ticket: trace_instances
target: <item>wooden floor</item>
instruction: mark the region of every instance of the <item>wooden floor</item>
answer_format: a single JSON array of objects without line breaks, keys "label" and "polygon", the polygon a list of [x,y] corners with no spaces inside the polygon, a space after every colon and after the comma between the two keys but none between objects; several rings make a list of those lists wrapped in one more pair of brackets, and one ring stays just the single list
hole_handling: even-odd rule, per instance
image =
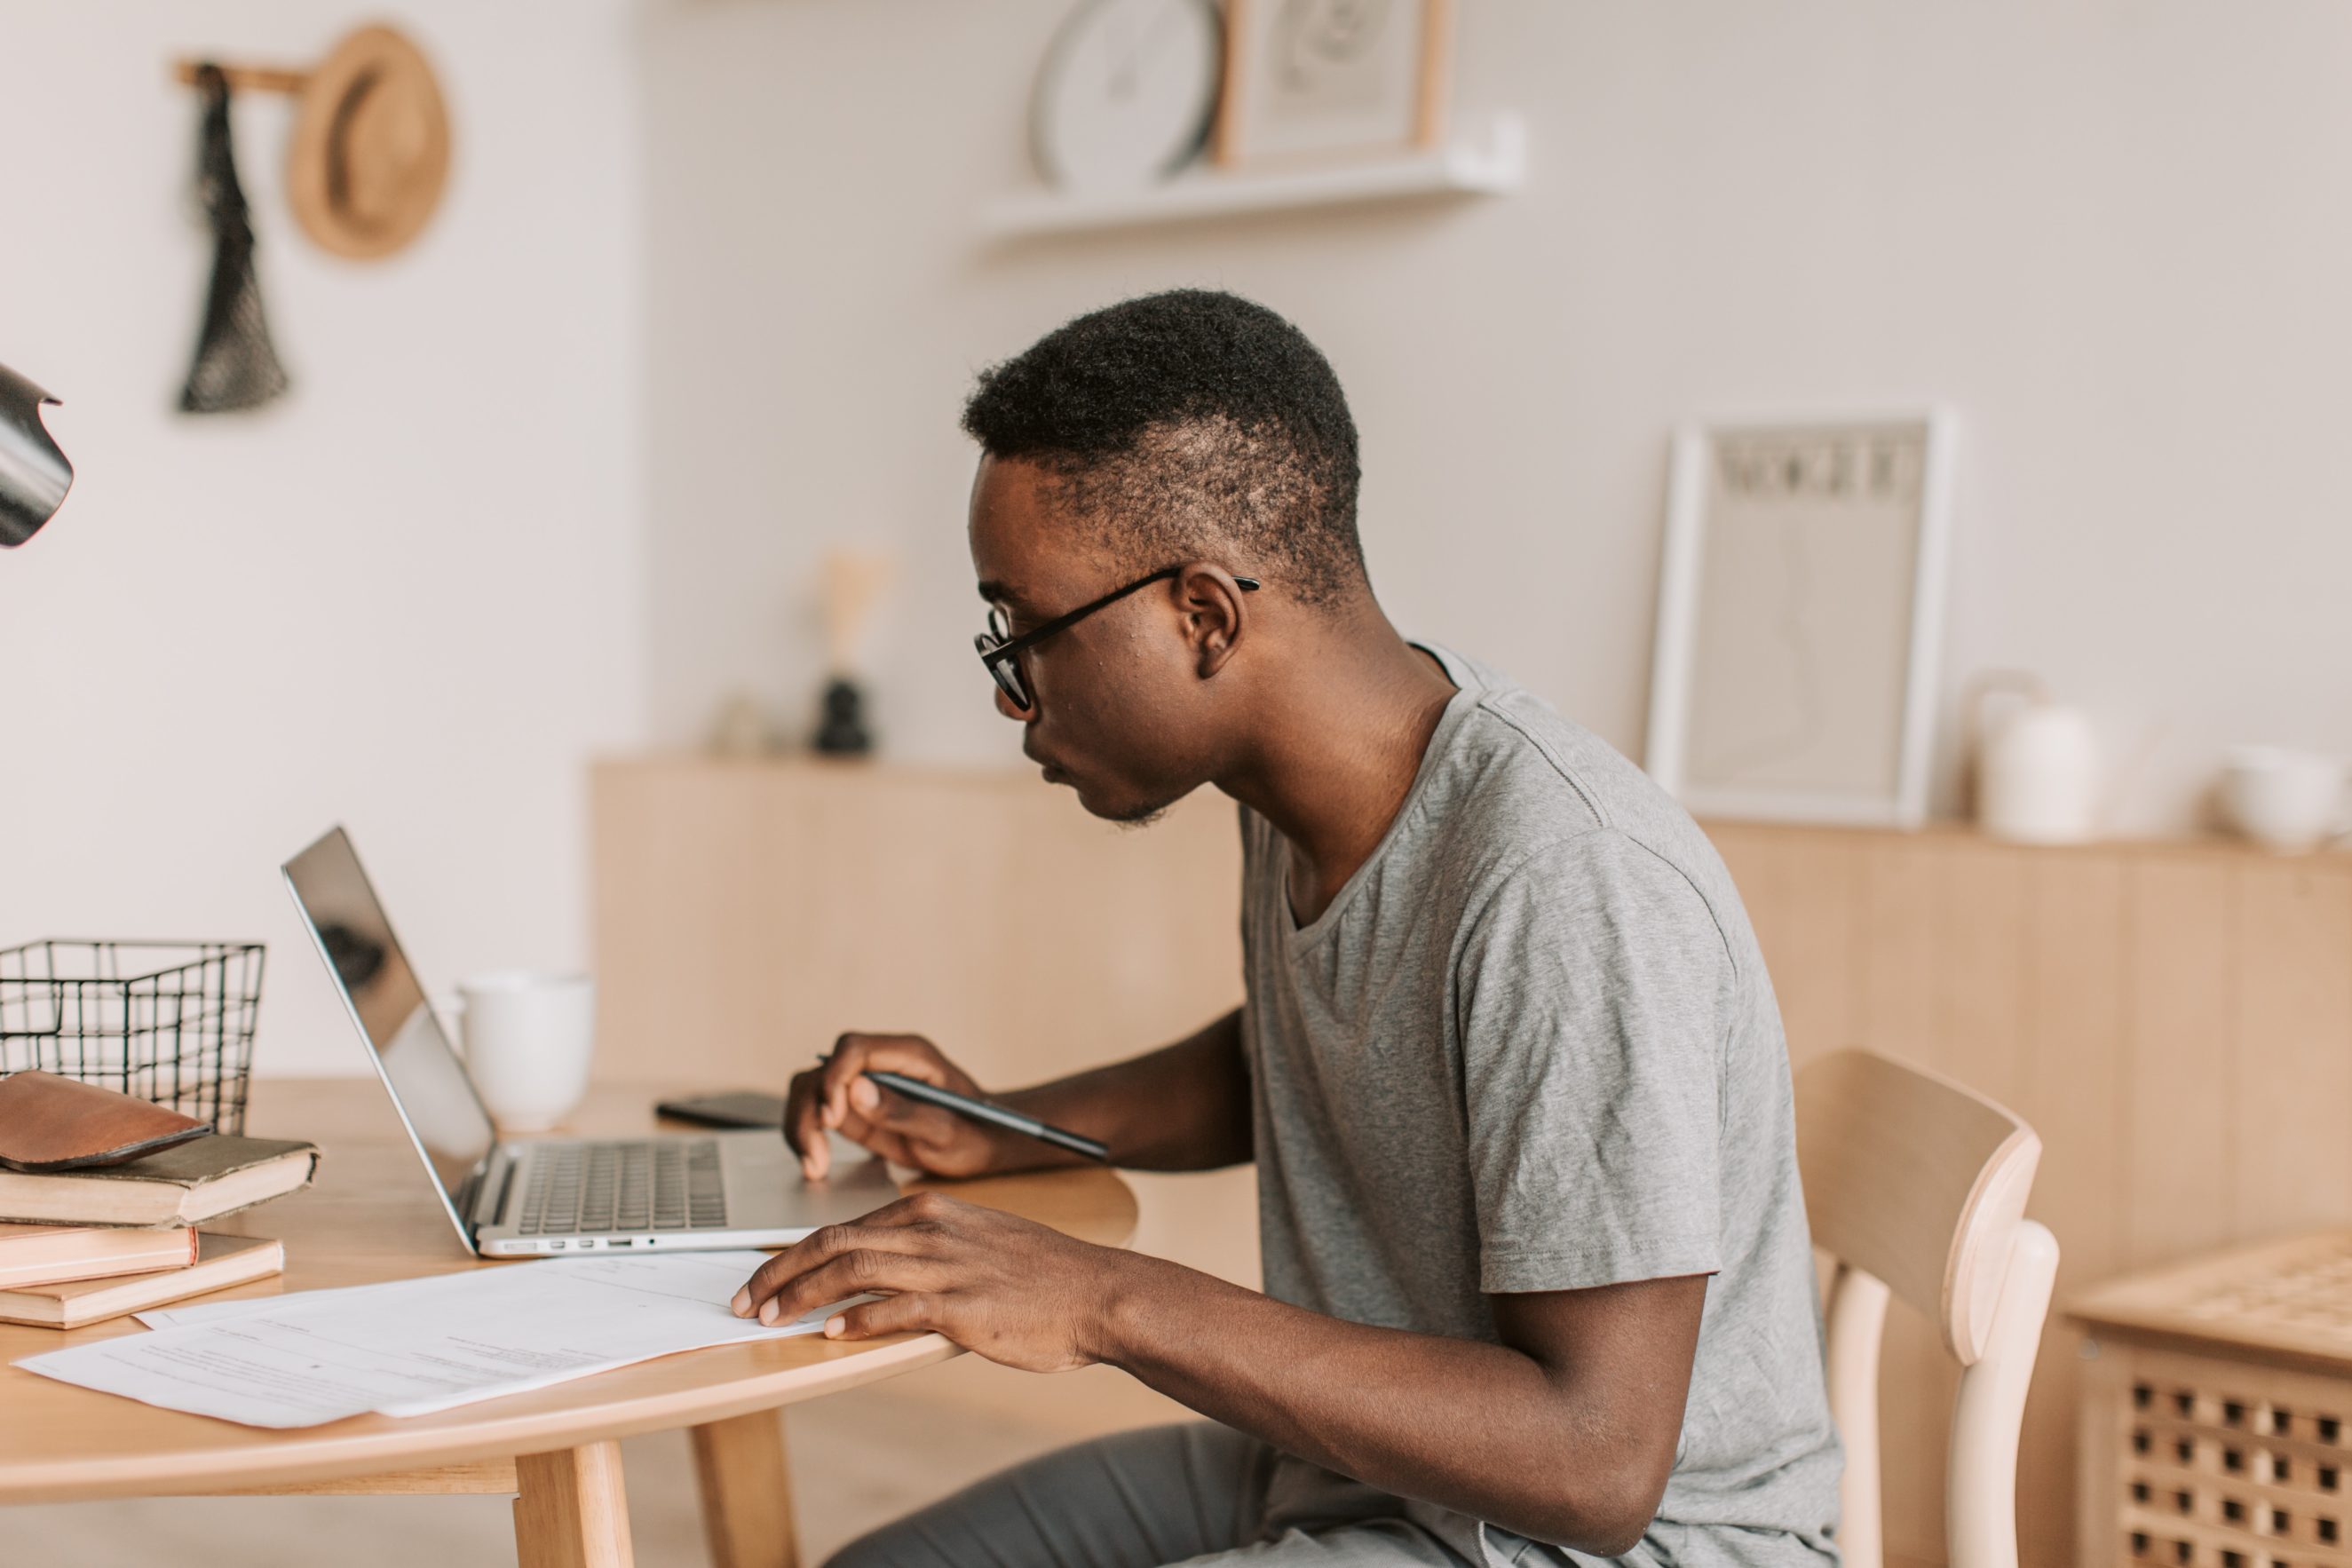
[{"label": "wooden floor", "polygon": [[[1022,1376],[968,1357],[900,1379],[797,1406],[788,1413],[789,1450],[805,1560],[812,1567],[863,1531],[997,1469],[1088,1434],[1187,1414],[1107,1368],[1032,1383],[1035,1420],[1009,1418],[995,1383]],[[88,1568],[142,1561],[168,1561],[173,1568],[473,1568],[515,1562],[509,1498],[496,1497],[177,1499],[51,1505],[0,1510],[0,1563]],[[624,1441],[635,1558],[644,1568],[691,1568],[709,1560],[696,1504],[691,1457],[682,1433]]]}]

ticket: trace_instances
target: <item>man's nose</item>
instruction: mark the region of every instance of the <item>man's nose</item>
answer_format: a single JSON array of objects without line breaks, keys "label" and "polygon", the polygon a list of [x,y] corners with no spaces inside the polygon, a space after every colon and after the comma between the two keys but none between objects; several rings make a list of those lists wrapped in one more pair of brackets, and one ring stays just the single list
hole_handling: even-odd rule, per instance
[{"label": "man's nose", "polygon": [[1001,686],[995,689],[995,704],[1001,714],[1007,718],[1024,722],[1032,721],[1035,716],[1035,709],[1034,698],[1030,708],[1025,710],[1014,705],[1010,697]]}]

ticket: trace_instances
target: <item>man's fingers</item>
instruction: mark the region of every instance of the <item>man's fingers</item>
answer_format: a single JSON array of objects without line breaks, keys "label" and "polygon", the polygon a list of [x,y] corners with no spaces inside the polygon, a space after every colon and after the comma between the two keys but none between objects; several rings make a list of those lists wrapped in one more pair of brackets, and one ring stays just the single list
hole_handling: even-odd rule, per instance
[{"label": "man's fingers", "polygon": [[886,1160],[909,1169],[920,1170],[924,1163],[911,1142],[904,1136],[887,1130],[877,1128],[865,1142],[867,1148]]},{"label": "man's fingers", "polygon": [[801,1156],[804,1176],[814,1181],[828,1173],[833,1160],[824,1148],[826,1133],[837,1132],[893,1161],[918,1169],[970,1171],[979,1166],[973,1128],[952,1112],[885,1090],[867,1075],[877,1071],[894,1072],[958,1092],[978,1093],[977,1087],[943,1058],[929,1041],[919,1036],[852,1033],[841,1035],[818,1068],[795,1079],[787,1118],[787,1138]]},{"label": "man's fingers", "polygon": [[822,1178],[828,1171],[831,1158],[829,1144],[822,1121],[822,1102],[816,1074],[807,1073],[795,1076],[792,1088],[784,1126],[787,1142],[801,1158],[804,1175],[811,1180]]},{"label": "man's fingers", "polygon": [[853,1094],[853,1104],[868,1098],[873,1103],[858,1106],[868,1120],[878,1123],[915,1144],[937,1146],[950,1142],[970,1125],[953,1112],[892,1092],[887,1092],[863,1078]]},{"label": "man's fingers", "polygon": [[908,1167],[920,1169],[921,1163],[908,1139],[894,1131],[853,1114],[849,1121],[837,1130],[841,1135],[871,1152]]},{"label": "man's fingers", "polygon": [[788,1321],[824,1305],[868,1292],[897,1292],[935,1283],[940,1267],[931,1260],[888,1250],[859,1249],[841,1254],[789,1280],[758,1307],[761,1323],[771,1326]]},{"label": "man's fingers", "polygon": [[[929,1040],[919,1036],[851,1032],[837,1038],[824,1068],[824,1101],[835,1125],[866,1097],[878,1092],[869,1085],[861,1087],[863,1075],[875,1070],[889,1071],[961,1092],[976,1092],[971,1082],[950,1065]],[[870,1100],[862,1108],[871,1110]]]},{"label": "man's fingers", "polygon": [[[971,1206],[934,1190],[927,1188],[905,1195],[862,1217],[857,1223],[859,1226],[880,1230],[901,1230],[919,1226],[933,1225],[947,1219],[955,1210]],[[919,1245],[912,1242],[900,1242],[901,1247]]]},{"label": "man's fingers", "polygon": [[[856,1069],[865,1048],[858,1037],[844,1037],[825,1067],[796,1077],[787,1121],[790,1142],[800,1155],[804,1178],[814,1181],[828,1176],[832,1162],[828,1133],[835,1132],[881,1156],[911,1167],[921,1163],[908,1135],[877,1111],[877,1103],[887,1098]],[[838,1109],[834,1101],[835,1073],[846,1075],[840,1086]]]},{"label": "man's fingers", "polygon": [[824,1126],[840,1128],[848,1119],[852,1110],[850,1096],[853,1086],[862,1081],[867,1053],[866,1037],[852,1034],[839,1037],[823,1068],[822,1095]]},{"label": "man's fingers", "polygon": [[920,1168],[922,1163],[916,1155],[908,1139],[887,1127],[868,1120],[853,1111],[847,1121],[835,1130],[844,1137],[872,1152],[911,1168]]},{"label": "man's fingers", "polygon": [[776,1295],[794,1279],[813,1272],[831,1259],[856,1251],[910,1252],[923,1248],[926,1238],[900,1228],[875,1226],[872,1221],[901,1205],[894,1204],[858,1222],[825,1226],[772,1257],[758,1268],[730,1303],[737,1316],[748,1316],[760,1303]]},{"label": "man's fingers", "polygon": [[851,1307],[827,1320],[823,1330],[827,1338],[859,1340],[901,1331],[925,1331],[940,1327],[940,1298],[921,1292],[909,1291]]}]

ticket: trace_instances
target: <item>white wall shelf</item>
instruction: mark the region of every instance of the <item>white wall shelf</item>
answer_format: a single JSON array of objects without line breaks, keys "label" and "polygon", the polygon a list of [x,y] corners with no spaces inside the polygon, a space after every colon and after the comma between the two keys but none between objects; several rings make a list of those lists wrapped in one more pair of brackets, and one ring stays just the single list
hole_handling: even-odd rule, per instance
[{"label": "white wall shelf", "polygon": [[1041,192],[1005,198],[989,206],[982,215],[983,228],[991,237],[1001,239],[1153,225],[1240,214],[1444,195],[1501,195],[1522,184],[1526,161],[1525,125],[1517,115],[1502,114],[1443,147],[1392,157],[1257,173],[1221,173],[1202,166],[1156,186],[1110,195]]}]

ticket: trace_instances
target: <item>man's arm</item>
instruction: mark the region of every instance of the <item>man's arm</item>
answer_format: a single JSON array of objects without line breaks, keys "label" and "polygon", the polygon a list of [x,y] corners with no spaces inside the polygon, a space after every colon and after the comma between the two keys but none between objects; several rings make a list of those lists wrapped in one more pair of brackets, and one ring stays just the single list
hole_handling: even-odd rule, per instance
[{"label": "man's arm", "polygon": [[[1246,1163],[1254,1157],[1250,1078],[1242,1040],[1241,1011],[1237,1008],[1181,1041],[1150,1053],[1000,1097],[1003,1102],[1047,1122],[1095,1138],[1108,1146],[1114,1164],[1143,1171],[1198,1171]],[[1015,1134],[1006,1157],[1022,1166],[1081,1163],[1078,1156]]]},{"label": "man's arm", "polygon": [[1608,1557],[1631,1550],[1654,1519],[1674,1464],[1705,1297],[1706,1276],[1651,1280],[1580,1290],[1491,1296],[1501,1345],[1370,1327],[1321,1316],[1157,1259],[1138,1257],[1102,1321],[1100,1356],[1189,1406],[1328,1468],[1392,1493],[1426,1500],[1531,1537]]},{"label": "man's arm", "polygon": [[1307,1311],[1161,1259],[1091,1246],[1017,1217],[932,1193],[907,1197],[858,1223],[819,1231],[761,1267],[736,1299],[736,1309],[778,1321],[866,1290],[894,1293],[836,1316],[825,1332],[843,1339],[929,1329],[997,1362],[1041,1372],[1109,1362],[1201,1412],[1365,1483],[1493,1521],[1524,1535],[1608,1557],[1629,1550],[1654,1517],[1674,1462],[1704,1302],[1706,1276],[1655,1279],[1579,1290],[1492,1296],[1501,1345],[1356,1324]]},{"label": "man's arm", "polygon": [[[1136,1170],[1208,1170],[1250,1161],[1253,1143],[1248,1072],[1237,1008],[1180,1042],[1130,1059],[994,1098],[1049,1123],[1094,1138],[1109,1147],[1112,1163]],[[939,1175],[965,1176],[1083,1163],[1080,1158],[1047,1143],[887,1093],[863,1077],[869,1069],[897,1072],[970,1096],[987,1097],[982,1089],[928,1040],[916,1036],[843,1035],[823,1066],[794,1077],[787,1104],[785,1131],[811,1179],[824,1175],[830,1163],[823,1132],[829,1128],[902,1164]]]}]

